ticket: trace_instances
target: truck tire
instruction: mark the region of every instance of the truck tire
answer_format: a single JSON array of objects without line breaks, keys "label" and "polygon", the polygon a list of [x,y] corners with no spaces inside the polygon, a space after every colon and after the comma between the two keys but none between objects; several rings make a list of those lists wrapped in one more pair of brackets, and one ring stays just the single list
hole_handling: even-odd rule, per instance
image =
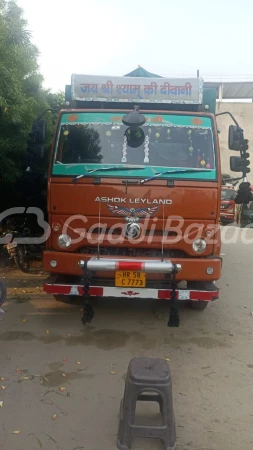
[{"label": "truck tire", "polygon": [[190,307],[195,310],[201,310],[201,311],[205,310],[208,305],[209,302],[207,301],[190,301]]},{"label": "truck tire", "polygon": [[[203,289],[204,290],[211,291],[215,289],[215,285],[211,282],[197,282],[191,281],[193,282],[188,282],[187,285],[188,288],[194,290],[199,290]],[[204,301],[198,300],[200,301],[190,301],[189,304],[192,309],[202,311],[206,309],[208,305],[209,301]]]},{"label": "truck tire", "polygon": [[[56,301],[67,304],[79,304],[80,306],[80,303],[83,304],[84,300],[81,296],[69,295],[54,294],[53,297],[54,297]],[[90,297],[90,299],[89,299],[93,306],[97,306],[97,305],[99,301],[99,297]]]},{"label": "truck tire", "polygon": [[7,294],[6,286],[4,282],[0,278],[0,305],[1,307],[4,302],[5,302]]},{"label": "truck tire", "polygon": [[69,304],[74,303],[76,298],[78,298],[78,296],[68,295],[54,294],[53,296],[55,299],[56,300],[62,303],[66,303]]}]

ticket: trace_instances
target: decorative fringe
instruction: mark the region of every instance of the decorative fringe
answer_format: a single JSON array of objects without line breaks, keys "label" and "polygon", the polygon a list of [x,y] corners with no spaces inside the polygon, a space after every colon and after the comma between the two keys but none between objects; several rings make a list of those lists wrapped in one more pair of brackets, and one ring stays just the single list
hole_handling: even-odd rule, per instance
[{"label": "decorative fringe", "polygon": [[180,321],[179,313],[178,309],[178,305],[174,305],[176,306],[171,306],[170,313],[170,315],[168,323],[168,327],[179,327]]},{"label": "decorative fringe", "polygon": [[85,325],[87,323],[91,323],[91,322],[94,317],[94,311],[92,306],[88,300],[86,300],[85,303],[83,311],[82,323]]},{"label": "decorative fringe", "polygon": [[252,196],[251,186],[249,182],[242,182],[239,186],[235,200],[235,203],[238,204],[247,204],[251,201],[253,200],[253,194]]},{"label": "decorative fringe", "polygon": [[83,289],[84,293],[84,306],[83,311],[82,322],[85,326],[86,323],[91,323],[91,322],[94,317],[94,311],[92,306],[89,300],[89,285],[90,283],[89,272],[87,269],[87,261],[84,267],[84,285]]},{"label": "decorative fringe", "polygon": [[170,315],[168,323],[168,327],[179,327],[180,322],[179,311],[179,305],[176,294],[176,278],[177,268],[175,264],[174,267],[172,274],[172,283],[171,302]]}]

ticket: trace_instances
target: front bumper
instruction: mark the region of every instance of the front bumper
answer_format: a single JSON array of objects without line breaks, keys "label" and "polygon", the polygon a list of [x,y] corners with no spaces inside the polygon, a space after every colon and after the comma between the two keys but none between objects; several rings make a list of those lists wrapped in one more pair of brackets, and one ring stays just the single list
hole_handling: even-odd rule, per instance
[{"label": "front bumper", "polygon": [[[222,262],[221,258],[215,256],[211,258],[203,258],[199,257],[193,258],[173,258],[165,264],[175,264],[181,266],[181,270],[177,274],[176,278],[178,282],[183,280],[188,281],[215,281],[220,279]],[[95,259],[88,255],[77,253],[60,252],[48,250],[44,252],[43,263],[44,270],[52,274],[63,275],[68,275],[83,276],[83,269],[80,264],[80,261],[91,261]],[[117,262],[130,262],[128,263],[144,262],[148,265],[155,261],[159,268],[154,271],[147,272],[147,280],[154,281],[165,280],[166,274],[160,270],[162,267],[160,259],[148,258],[139,262],[134,258],[117,257]],[[107,279],[111,279],[114,277],[115,265],[115,257],[108,257],[105,258],[101,257],[100,262],[111,260],[113,265],[110,270],[109,270],[101,266],[97,268],[95,273],[97,278]],[[53,269],[50,264],[52,260],[57,262],[57,266]],[[213,273],[208,275],[207,271],[208,268],[213,268]],[[167,274],[172,271],[166,269]],[[142,270],[135,267],[133,270]]]},{"label": "front bumper", "polygon": [[224,211],[223,210],[220,214],[220,221],[234,222],[235,220],[235,214],[233,213],[227,213]]},{"label": "front bumper", "polygon": [[[126,288],[120,287],[96,286],[89,286],[89,295],[92,297],[106,297],[129,298],[157,299],[170,300],[171,296],[171,289]],[[54,295],[65,295],[84,296],[84,287],[81,285],[48,282],[44,284],[44,291],[49,294]],[[177,300],[204,301],[213,301],[219,298],[219,289],[212,291],[196,290],[180,289],[176,290]]]}]

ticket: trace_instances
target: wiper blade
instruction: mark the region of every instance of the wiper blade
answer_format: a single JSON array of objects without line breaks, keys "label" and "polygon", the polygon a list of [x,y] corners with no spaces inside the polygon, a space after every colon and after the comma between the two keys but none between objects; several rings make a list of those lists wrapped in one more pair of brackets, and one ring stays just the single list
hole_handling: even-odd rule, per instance
[{"label": "wiper blade", "polygon": [[176,169],[174,170],[170,170],[162,172],[160,172],[154,173],[156,174],[152,176],[141,180],[140,183],[142,184],[166,174],[173,174],[186,173],[205,172],[211,172],[211,170],[209,169]]},{"label": "wiper blade", "polygon": [[128,166],[118,167],[113,166],[111,167],[105,167],[93,169],[88,170],[85,174],[82,174],[74,177],[73,180],[74,181],[75,181],[81,178],[89,176],[93,173],[103,171],[108,171],[135,170],[139,170],[145,168],[145,166],[141,166],[127,165]]}]

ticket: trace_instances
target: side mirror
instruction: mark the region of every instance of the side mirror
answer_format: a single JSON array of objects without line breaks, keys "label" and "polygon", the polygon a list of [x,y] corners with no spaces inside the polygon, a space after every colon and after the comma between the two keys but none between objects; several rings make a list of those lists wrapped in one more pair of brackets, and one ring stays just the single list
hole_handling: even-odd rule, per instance
[{"label": "side mirror", "polygon": [[43,120],[34,121],[33,124],[32,129],[32,133],[34,136],[34,140],[35,144],[43,144],[46,142],[47,132],[47,124],[46,120],[42,119]]},{"label": "side mirror", "polygon": [[241,172],[245,173],[245,174],[250,172],[250,168],[246,167],[250,164],[250,161],[246,160],[244,160],[240,157],[235,156],[231,156],[230,159],[230,170],[234,172]]},{"label": "side mirror", "polygon": [[234,172],[241,172],[241,158],[242,157],[232,156],[230,158],[230,170]]},{"label": "side mirror", "polygon": [[45,154],[45,149],[44,145],[38,144],[36,146],[35,144],[34,152],[34,156],[36,160],[42,160],[44,158]]},{"label": "side mirror", "polygon": [[232,150],[240,151],[240,149],[241,143],[244,138],[243,134],[243,130],[239,127],[234,125],[230,125],[229,127],[228,144],[229,149]]}]

